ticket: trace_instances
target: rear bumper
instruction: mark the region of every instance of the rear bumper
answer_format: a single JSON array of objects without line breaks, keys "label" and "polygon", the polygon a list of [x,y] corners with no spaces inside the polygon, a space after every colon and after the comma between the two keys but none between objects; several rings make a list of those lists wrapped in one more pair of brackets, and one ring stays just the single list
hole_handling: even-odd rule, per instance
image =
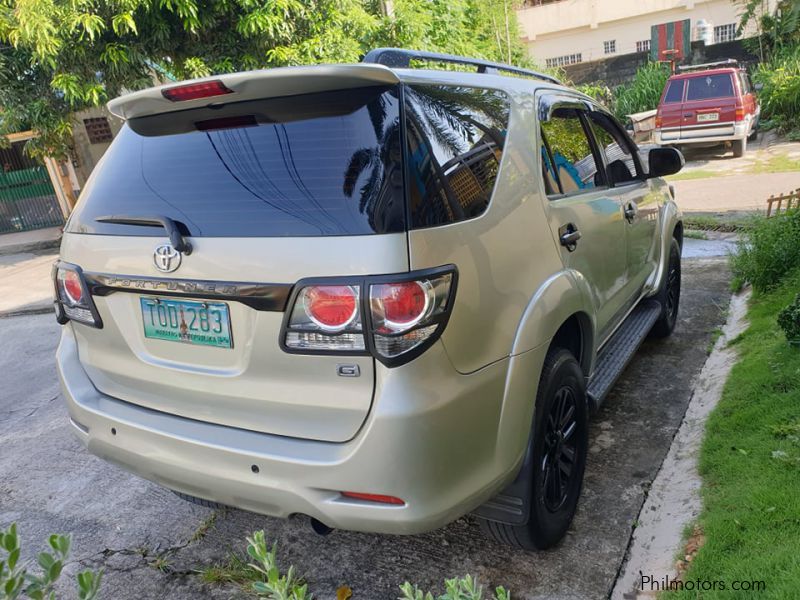
[{"label": "rear bumper", "polygon": [[655,144],[663,145],[711,144],[728,142],[747,138],[751,131],[751,120],[741,121],[741,122],[703,126],[694,126],[690,128],[658,129],[654,131]]},{"label": "rear bumper", "polygon": [[[59,374],[74,433],[92,453],[137,474],[176,491],[266,515],[284,517],[298,513],[309,515],[332,527],[371,532],[409,534],[436,529],[470,511],[496,493],[514,474],[515,463],[501,464],[497,449],[499,424],[508,359],[469,375],[456,374],[439,343],[418,359],[402,367],[383,371],[378,378],[375,405],[363,428],[353,440],[343,443],[310,441],[241,430],[175,416],[124,402],[98,392],[80,365],[72,325],[66,325],[56,354]],[[390,495],[404,499],[406,505],[394,506],[344,499],[339,490]]]}]

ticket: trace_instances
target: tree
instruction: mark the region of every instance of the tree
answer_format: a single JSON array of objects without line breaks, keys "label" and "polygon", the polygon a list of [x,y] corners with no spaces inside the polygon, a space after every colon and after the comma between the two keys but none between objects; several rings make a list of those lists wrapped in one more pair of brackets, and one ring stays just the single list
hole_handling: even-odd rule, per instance
[{"label": "tree", "polygon": [[750,23],[755,23],[758,30],[758,42],[762,60],[766,58],[763,54],[771,55],[786,48],[800,43],[800,0],[778,0],[773,10],[769,11],[769,3],[764,0],[732,0],[737,4],[742,5],[743,9],[740,19],[739,30],[740,34]]},{"label": "tree", "polygon": [[511,0],[358,0],[0,0],[0,134],[31,127],[40,135],[26,148],[30,153],[64,155],[70,151],[71,112],[103,103],[124,91],[141,89],[169,76],[180,79],[251,69],[325,62],[356,62],[371,47],[392,45],[451,52],[499,60],[525,61],[525,53],[519,38]]}]

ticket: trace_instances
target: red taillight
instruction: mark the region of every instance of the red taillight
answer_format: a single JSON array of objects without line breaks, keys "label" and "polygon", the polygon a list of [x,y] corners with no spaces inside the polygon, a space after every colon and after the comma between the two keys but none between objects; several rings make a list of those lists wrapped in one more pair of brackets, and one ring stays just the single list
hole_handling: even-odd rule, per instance
[{"label": "red taillight", "polygon": [[303,306],[309,318],[322,329],[328,331],[338,331],[344,329],[355,320],[358,312],[358,293],[352,286],[312,286],[304,289]]},{"label": "red taillight", "polygon": [[410,281],[408,282],[381,284],[373,287],[371,293],[372,300],[378,303],[382,309],[384,329],[390,331],[405,330],[419,322],[425,315],[430,305],[430,286],[418,281]]},{"label": "red taillight", "polygon": [[405,505],[405,503],[402,499],[392,496],[373,494],[350,492],[340,492],[343,497],[360,500],[384,504],[399,505]]},{"label": "red taillight", "polygon": [[663,125],[663,118],[660,114],[655,117],[655,128],[661,128]]},{"label": "red taillight", "polygon": [[745,119],[745,111],[744,107],[737,107],[735,111],[735,120],[737,121],[741,121]]},{"label": "red taillight", "polygon": [[74,271],[66,271],[63,280],[64,289],[69,300],[74,304],[80,304],[82,299],[83,291],[79,275]]},{"label": "red taillight", "polygon": [[227,87],[219,80],[212,80],[210,81],[183,85],[167,88],[162,90],[162,95],[167,99],[171,101],[176,102],[219,96],[233,93],[233,91]]}]

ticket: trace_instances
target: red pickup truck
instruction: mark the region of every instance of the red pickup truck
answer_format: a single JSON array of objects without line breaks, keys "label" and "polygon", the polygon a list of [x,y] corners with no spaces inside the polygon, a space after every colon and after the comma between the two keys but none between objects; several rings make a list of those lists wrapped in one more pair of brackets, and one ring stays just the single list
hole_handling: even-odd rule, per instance
[{"label": "red pickup truck", "polygon": [[733,61],[680,68],[680,72],[670,77],[663,92],[656,115],[655,140],[659,145],[680,146],[688,145],[707,147],[723,144],[732,148],[734,156],[741,157],[746,152],[747,142],[756,139],[760,108],[749,75]]}]

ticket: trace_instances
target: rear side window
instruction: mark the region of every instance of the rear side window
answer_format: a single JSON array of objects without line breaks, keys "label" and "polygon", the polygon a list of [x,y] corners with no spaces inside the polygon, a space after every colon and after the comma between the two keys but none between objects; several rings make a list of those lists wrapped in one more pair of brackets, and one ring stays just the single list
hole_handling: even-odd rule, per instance
[{"label": "rear side window", "polygon": [[476,217],[482,214],[489,204],[499,170],[506,138],[510,112],[508,97],[500,91],[464,87],[415,85],[406,87],[406,113],[408,188],[410,227],[415,229],[448,224]]},{"label": "rear side window", "polygon": [[398,87],[373,87],[229,104],[215,110],[203,109],[133,120],[123,130],[108,151],[69,222],[68,231],[133,236],[162,235],[151,228],[99,223],[94,218],[107,215],[168,216],[184,225],[191,236],[230,237],[334,236],[400,232],[405,230],[399,99]]},{"label": "rear side window", "polygon": [[687,101],[692,101],[730,97],[734,96],[734,91],[732,78],[729,73],[701,76],[695,77],[688,79]]},{"label": "rear side window", "polygon": [[667,104],[679,103],[683,101],[684,80],[673,80],[668,83],[667,89],[662,103]]}]

